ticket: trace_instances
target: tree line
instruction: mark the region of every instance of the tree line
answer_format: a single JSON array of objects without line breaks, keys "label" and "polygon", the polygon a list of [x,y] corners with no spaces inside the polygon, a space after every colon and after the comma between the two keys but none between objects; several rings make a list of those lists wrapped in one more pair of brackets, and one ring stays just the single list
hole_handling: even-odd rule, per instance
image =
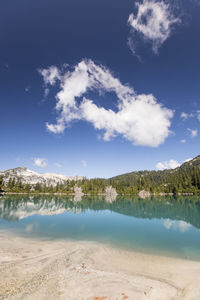
[{"label": "tree line", "polygon": [[120,195],[136,195],[142,190],[155,194],[163,193],[170,194],[186,193],[199,194],[200,192],[200,157],[193,162],[184,164],[180,167],[174,170],[154,171],[142,171],[129,173],[108,179],[98,178],[90,179],[84,178],[78,181],[73,180],[69,180],[62,184],[58,183],[56,185],[52,185],[37,183],[36,185],[24,184],[22,178],[10,178],[5,185],[3,178],[0,178],[0,190],[7,192],[49,193],[60,193],[73,194],[75,186],[81,187],[83,193],[92,195],[99,194],[104,194],[106,187],[111,186],[116,189],[117,193]]}]

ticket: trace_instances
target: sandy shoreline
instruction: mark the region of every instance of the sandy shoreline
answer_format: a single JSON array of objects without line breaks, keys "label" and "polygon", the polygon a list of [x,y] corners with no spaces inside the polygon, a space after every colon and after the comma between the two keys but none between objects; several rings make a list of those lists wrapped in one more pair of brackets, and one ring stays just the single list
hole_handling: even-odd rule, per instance
[{"label": "sandy shoreline", "polygon": [[200,262],[164,257],[150,255],[129,251],[121,250],[101,244],[90,242],[44,241],[12,236],[12,235],[0,232],[0,299],[38,299],[97,300],[175,300],[183,299],[188,300],[200,300]]}]

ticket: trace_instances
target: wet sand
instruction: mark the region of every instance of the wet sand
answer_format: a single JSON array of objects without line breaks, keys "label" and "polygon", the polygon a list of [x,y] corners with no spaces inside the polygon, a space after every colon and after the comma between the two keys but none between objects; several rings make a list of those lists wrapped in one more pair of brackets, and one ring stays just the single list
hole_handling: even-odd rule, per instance
[{"label": "wet sand", "polygon": [[122,250],[96,243],[87,242],[50,241],[34,240],[12,235],[5,232],[0,232],[0,299],[11,299],[15,300],[19,299],[38,300],[42,299],[93,300],[175,300],[183,299],[188,300],[200,300],[200,262],[186,260],[167,257],[150,255],[129,251]]}]

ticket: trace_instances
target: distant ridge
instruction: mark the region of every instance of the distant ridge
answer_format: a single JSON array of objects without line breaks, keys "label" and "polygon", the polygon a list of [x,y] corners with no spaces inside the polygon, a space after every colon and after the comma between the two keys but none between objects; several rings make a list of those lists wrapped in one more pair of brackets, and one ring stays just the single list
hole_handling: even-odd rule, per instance
[{"label": "distant ridge", "polygon": [[146,170],[136,171],[125,173],[118,175],[115,176],[110,178],[111,179],[117,179],[123,176],[136,176],[147,175],[156,173],[161,175],[164,174],[172,174],[178,172],[182,170],[184,170],[188,169],[192,167],[200,167],[200,155],[199,155],[194,158],[186,162],[185,162],[178,167],[174,169],[156,170]]},{"label": "distant ridge", "polygon": [[0,171],[0,176],[4,177],[3,178],[3,183],[6,185],[9,181],[10,180],[21,181],[23,185],[24,184],[28,184],[33,185],[40,184],[48,186],[52,185],[53,186],[57,185],[58,184],[63,184],[67,182],[68,181],[72,181],[72,180],[76,181],[84,179],[83,178],[83,177],[78,175],[76,176],[67,176],[59,174],[50,173],[46,173],[40,174],[27,168],[23,166],[24,167],[18,167],[13,169],[9,169],[5,171]]}]

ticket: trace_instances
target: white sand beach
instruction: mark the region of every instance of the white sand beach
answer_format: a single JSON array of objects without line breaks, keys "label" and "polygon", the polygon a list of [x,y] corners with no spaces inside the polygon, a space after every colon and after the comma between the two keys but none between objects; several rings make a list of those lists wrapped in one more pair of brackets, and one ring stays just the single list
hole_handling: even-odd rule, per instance
[{"label": "white sand beach", "polygon": [[200,262],[186,260],[166,257],[143,254],[135,252],[122,250],[96,243],[87,242],[50,241],[34,240],[12,235],[5,232],[0,232],[0,299],[22,299],[33,300],[37,299],[98,300],[176,300],[184,299],[187,300],[200,300]]}]

